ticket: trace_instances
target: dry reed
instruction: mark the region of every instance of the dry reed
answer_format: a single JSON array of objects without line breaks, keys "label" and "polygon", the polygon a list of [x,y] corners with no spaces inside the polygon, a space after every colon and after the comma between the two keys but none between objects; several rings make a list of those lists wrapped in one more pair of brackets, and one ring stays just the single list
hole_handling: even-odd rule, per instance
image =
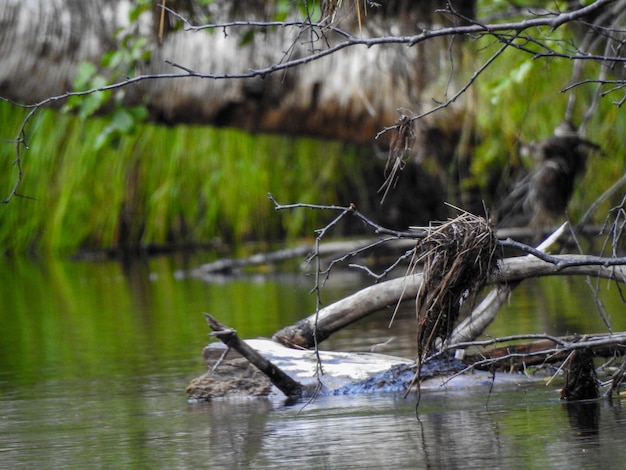
[{"label": "dry reed", "polygon": [[418,361],[423,361],[439,342],[448,338],[458,317],[463,304],[472,305],[495,265],[495,251],[497,247],[497,240],[494,229],[485,218],[464,212],[456,218],[430,230],[429,235],[421,241],[419,248],[420,255],[419,259],[423,261],[424,280],[417,298],[417,327]]}]

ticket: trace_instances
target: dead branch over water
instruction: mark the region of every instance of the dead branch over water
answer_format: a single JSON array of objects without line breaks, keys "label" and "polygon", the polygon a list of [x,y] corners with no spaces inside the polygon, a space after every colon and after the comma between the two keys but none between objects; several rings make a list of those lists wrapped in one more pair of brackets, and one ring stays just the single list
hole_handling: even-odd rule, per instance
[{"label": "dead branch over water", "polygon": [[[321,240],[338,221],[347,216],[356,216],[376,233],[385,235],[380,244],[391,240],[407,240],[415,245],[403,257],[412,256],[405,276],[370,286],[324,308],[318,308],[314,314],[275,333],[272,340],[292,348],[315,348],[330,335],[368,315],[408,300],[415,301],[417,306],[417,354],[416,377],[419,385],[419,372],[423,363],[463,350],[469,350],[465,356],[466,370],[480,369],[516,371],[557,362],[567,365],[567,381],[562,397],[569,399],[590,398],[595,389],[595,373],[588,357],[622,357],[626,348],[626,333],[555,338],[548,335],[525,335],[477,341],[516,286],[525,279],[544,276],[582,275],[613,280],[618,283],[626,283],[626,262],[625,258],[582,255],[550,255],[544,251],[568,229],[565,223],[540,246],[534,248],[510,239],[498,240],[494,229],[485,219],[464,212],[448,222],[407,232],[391,231],[374,223],[358,212],[354,206],[322,206],[299,204],[284,206],[272,199],[277,209],[326,209],[339,212],[326,227],[315,232],[318,236],[310,259],[317,259],[315,292],[319,298],[322,281],[320,274],[328,275],[334,263],[322,274],[319,263]],[[462,306],[473,305],[473,300],[488,283],[496,286],[459,326],[454,328]],[[354,254],[380,245],[373,241],[369,245],[360,243],[355,250],[340,257],[343,261]],[[516,249],[529,254],[521,257],[502,258],[503,247]],[[607,394],[618,389],[623,380],[623,374],[616,373]],[[510,343],[521,340],[533,340],[522,345]],[[582,373],[587,380],[579,380]],[[383,276],[373,276],[379,281]]]},{"label": "dead branch over water", "polygon": [[281,370],[239,338],[235,330],[229,328],[222,324],[214,316],[204,313],[209,325],[213,331],[213,335],[222,341],[228,348],[232,348],[238,352],[268,377],[274,385],[284,393],[288,397],[300,397],[302,394],[302,388],[301,384],[295,381]]},{"label": "dead branch over water", "polygon": [[[623,284],[626,280],[625,259],[618,257],[602,257],[586,255],[550,255],[544,251],[569,228],[566,223],[542,245],[534,248],[510,239],[498,240],[492,227],[482,218],[463,213],[458,217],[436,228],[422,229],[412,237],[416,239],[416,248],[406,276],[369,287],[319,311],[294,325],[281,330],[274,335],[274,339],[290,346],[313,347],[336,331],[371,313],[406,300],[416,300],[418,313],[417,322],[418,363],[461,349],[479,348],[481,352],[467,356],[468,370],[479,368],[492,369],[496,367],[520,370],[532,365],[563,361],[568,365],[566,386],[563,390],[563,398],[570,399],[590,398],[596,396],[595,373],[588,357],[624,355],[624,335],[587,336],[561,339],[550,338],[539,344],[508,345],[491,352],[484,350],[485,344],[474,340],[484,332],[513,290],[523,279],[551,275],[581,275],[610,279]],[[487,283],[496,285],[465,321],[453,330],[462,303],[469,303]],[[504,258],[496,261],[497,246],[518,249],[529,254],[523,257]],[[351,206],[342,211],[343,215],[357,211]],[[423,272],[415,272],[418,264],[423,265]],[[380,228],[375,224],[370,224],[377,233]],[[616,388],[615,379],[609,393]],[[521,340],[517,337],[501,341]],[[583,374],[587,381],[579,380]],[[416,376],[419,380],[419,364]]]},{"label": "dead branch over water", "polygon": [[[362,318],[394,305],[399,301],[415,300],[423,282],[423,273],[416,273],[405,277],[395,279],[370,286],[323,308],[317,313],[281,330],[274,334],[273,339],[287,345],[309,348],[313,346],[312,332],[317,317],[318,343],[324,340],[334,333]],[[549,276],[587,275],[626,283],[626,269],[620,266],[579,265],[559,269],[552,264],[535,258],[518,257],[498,261],[497,268],[488,278],[487,284],[508,286],[507,284],[525,279]],[[490,295],[474,311],[491,313],[488,307],[493,300],[494,295]],[[474,328],[470,336],[475,338],[481,334],[484,328]],[[582,255],[558,255],[560,259],[585,257]],[[509,295],[505,292],[501,296],[505,298]]]}]

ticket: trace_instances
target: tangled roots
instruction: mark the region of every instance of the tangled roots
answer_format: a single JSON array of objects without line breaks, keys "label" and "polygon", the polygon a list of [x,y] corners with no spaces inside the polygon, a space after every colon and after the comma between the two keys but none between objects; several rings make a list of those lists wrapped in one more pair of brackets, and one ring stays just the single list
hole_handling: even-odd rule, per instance
[{"label": "tangled roots", "polygon": [[418,325],[417,332],[418,358],[421,362],[435,347],[436,343],[448,338],[458,317],[463,302],[471,304],[475,301],[476,295],[483,287],[496,264],[495,253],[497,246],[497,239],[493,228],[485,218],[462,212],[458,217],[430,230],[428,236],[422,240],[418,248],[420,253],[419,260],[423,260],[423,283],[417,298],[417,317]]}]

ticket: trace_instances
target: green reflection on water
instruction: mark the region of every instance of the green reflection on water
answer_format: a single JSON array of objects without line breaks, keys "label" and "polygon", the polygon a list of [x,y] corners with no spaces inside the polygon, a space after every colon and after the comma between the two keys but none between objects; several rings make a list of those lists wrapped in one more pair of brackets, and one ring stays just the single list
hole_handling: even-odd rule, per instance
[{"label": "green reflection on water", "polygon": [[[445,468],[445,464],[472,463],[481,468],[521,463],[527,467],[538,467],[549,458],[560,464],[588,448],[578,440],[558,399],[557,386],[530,385],[528,389],[499,390],[487,400],[489,384],[480,389],[425,392],[420,407],[422,426],[415,420],[414,397],[403,400],[393,396],[326,397],[308,406],[287,407],[266,401],[224,402],[188,406],[183,391],[189,380],[205,371],[200,355],[210,332],[201,313],[206,310],[238,330],[242,337],[266,336],[314,311],[314,297],[308,293],[312,279],[296,274],[203,281],[176,275],[176,271],[202,262],[171,258],[159,258],[127,265],[114,262],[90,263],[53,260],[4,259],[0,266],[1,323],[0,338],[0,466],[10,468],[26,463],[29,468],[106,467],[168,468],[196,465],[272,468],[298,458],[309,466],[323,455],[333,469],[352,464],[359,467],[397,460],[396,468],[411,468],[433,462],[432,468]],[[541,332],[603,331],[603,324],[594,310],[593,298],[581,279],[567,280],[561,278],[522,283],[488,331],[494,335]],[[391,309],[341,332],[324,346],[347,350],[364,350],[392,335],[406,338],[402,350],[409,351],[414,343],[413,305],[407,305],[404,318],[395,331],[385,330]],[[591,451],[589,459],[605,458],[604,463],[624,460],[622,448],[614,443],[622,437],[625,423],[614,408],[602,407],[602,440],[610,450]],[[613,329],[626,329],[626,320],[618,313],[624,310],[615,287],[607,291],[605,283],[601,295],[613,317]],[[359,281],[333,276],[324,295],[325,303],[359,289]]]},{"label": "green reflection on water", "polygon": [[3,300],[3,308],[0,312],[2,331],[0,335],[0,371],[9,375],[8,380],[0,380],[1,387],[22,386],[49,379],[78,378],[87,379],[104,376],[127,376],[140,373],[142,368],[161,368],[160,358],[181,359],[187,358],[197,372],[201,371],[201,350],[208,341],[209,329],[201,312],[208,311],[227,324],[237,328],[242,337],[268,336],[282,326],[310,313],[314,307],[314,299],[305,292],[296,279],[291,283],[274,281],[269,277],[263,282],[240,281],[209,283],[173,275],[178,266],[176,260],[161,258],[125,266],[117,262],[87,263],[53,260],[38,262],[26,259],[5,259],[0,266],[0,294]]},{"label": "green reflection on water", "polygon": [[[594,299],[595,294],[586,283],[584,277],[549,277],[526,281],[513,291],[510,302],[498,314],[495,321],[489,328],[489,333],[495,336],[526,333],[546,333],[555,335],[599,333],[605,333],[607,329],[596,306]],[[597,285],[598,297],[604,305],[610,317],[610,324],[613,331],[626,331],[626,317],[622,314],[624,306],[615,283],[601,279]],[[592,284],[596,286],[596,281],[592,279]]]}]

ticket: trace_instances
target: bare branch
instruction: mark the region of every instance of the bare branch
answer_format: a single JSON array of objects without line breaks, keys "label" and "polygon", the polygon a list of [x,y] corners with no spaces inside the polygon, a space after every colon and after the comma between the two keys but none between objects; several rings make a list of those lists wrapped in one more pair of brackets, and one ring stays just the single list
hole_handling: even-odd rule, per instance
[{"label": "bare branch", "polygon": [[322,205],[299,203],[284,205],[278,203],[271,194],[268,194],[269,199],[273,202],[276,210],[289,210],[299,208],[304,208],[318,210],[323,210],[340,211],[346,214],[351,214],[359,219],[367,225],[374,229],[374,233],[388,235],[398,238],[404,238],[415,239],[424,238],[427,234],[426,230],[406,231],[399,231],[386,228],[372,221],[358,211],[353,203],[349,206]]},{"label": "bare branch", "polygon": [[227,327],[219,322],[216,318],[209,314],[205,313],[207,322],[213,331],[213,336],[217,338],[230,348],[234,349],[265,374],[277,388],[278,388],[288,397],[300,398],[302,395],[302,385],[294,380],[275,365],[239,338],[235,330]]}]

